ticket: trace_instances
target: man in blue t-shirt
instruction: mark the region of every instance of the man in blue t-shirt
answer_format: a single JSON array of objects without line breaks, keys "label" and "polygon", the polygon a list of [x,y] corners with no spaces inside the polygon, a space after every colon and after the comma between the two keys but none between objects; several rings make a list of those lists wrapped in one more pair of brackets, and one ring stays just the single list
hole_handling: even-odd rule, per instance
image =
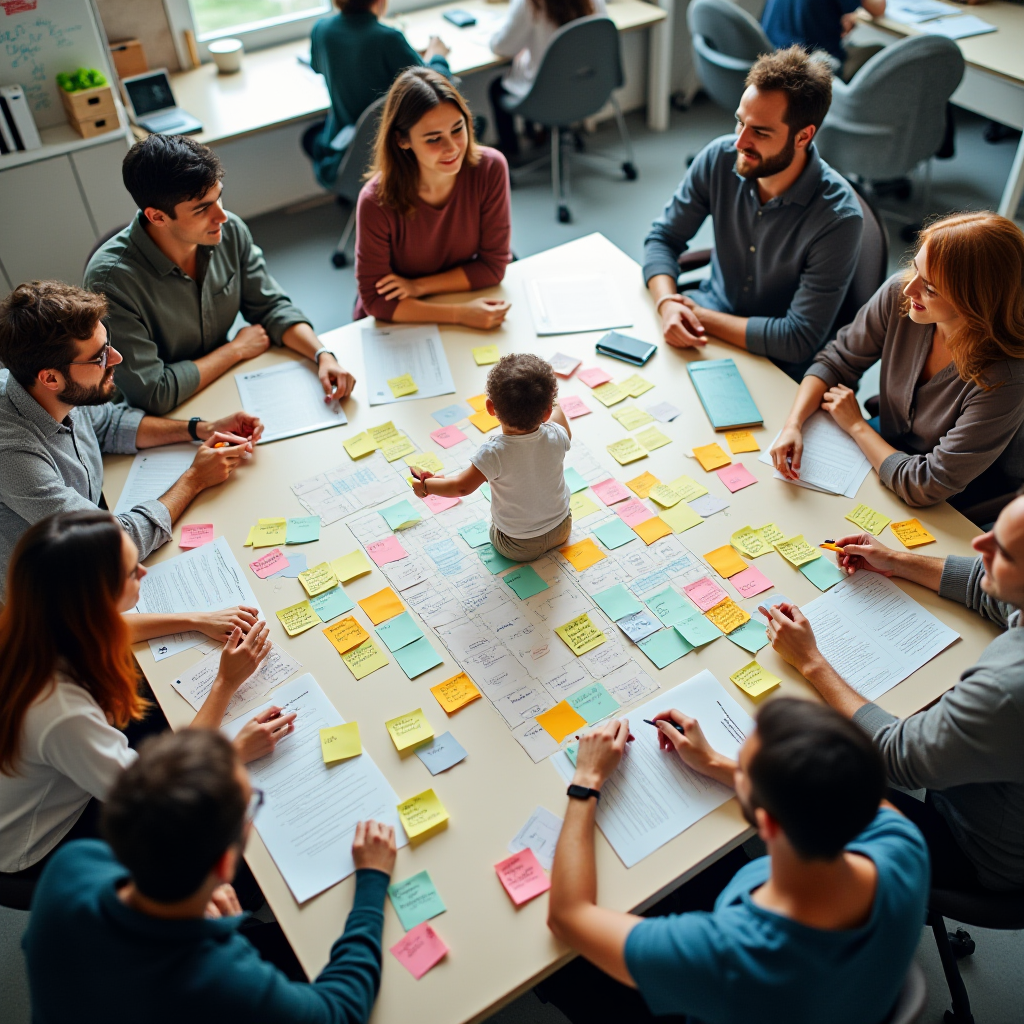
[{"label": "man in blue t-shirt", "polygon": [[[768,855],[741,868],[719,896],[713,911],[647,918],[598,907],[594,839],[595,813],[601,787],[618,766],[629,738],[628,721],[613,721],[581,738],[570,798],[553,865],[548,924],[554,934],[611,977],[608,993],[590,993],[586,1002],[604,1009],[574,1017],[572,1007],[560,1006],[569,1017],[594,1024],[611,1018],[625,986],[639,990],[650,1016],[680,1015],[709,1024],[748,1020],[766,1024],[874,1024],[885,1019],[898,997],[924,922],[929,882],[928,848],[916,827],[882,800],[887,780],[881,759],[864,732],[827,706],[781,697],[760,709],[756,730],[745,742],[735,763],[710,748],[696,721],[673,709],[657,715],[660,745],[666,756],[679,756],[687,766],[735,788],[741,809],[767,846]],[[630,1014],[631,1024],[644,1019],[644,1007]]]}]

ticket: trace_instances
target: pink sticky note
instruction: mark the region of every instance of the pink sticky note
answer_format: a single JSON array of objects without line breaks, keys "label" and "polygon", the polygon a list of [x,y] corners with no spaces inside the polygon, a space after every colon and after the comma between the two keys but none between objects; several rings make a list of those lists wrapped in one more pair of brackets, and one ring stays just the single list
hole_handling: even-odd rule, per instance
[{"label": "pink sticky note", "polygon": [[433,431],[430,435],[431,439],[443,448],[447,449],[460,442],[466,440],[466,436],[460,429],[453,425]]},{"label": "pink sticky note", "polygon": [[579,371],[577,375],[577,379],[582,380],[588,387],[594,388],[612,379],[611,375],[604,370],[598,367],[594,367]]},{"label": "pink sticky note", "polygon": [[610,478],[591,486],[592,490],[602,502],[609,506],[621,501],[629,499],[634,495],[623,484],[612,478]]},{"label": "pink sticky note", "polygon": [[442,959],[448,953],[448,947],[429,923],[425,921],[408,931],[404,937],[391,947],[390,951],[417,981]]},{"label": "pink sticky note", "polygon": [[733,492],[756,483],[756,478],[740,462],[718,469],[716,473],[728,489]]},{"label": "pink sticky note", "polygon": [[774,584],[753,565],[746,569],[730,577],[730,582],[737,590],[741,596],[745,598],[754,596],[771,588]]},{"label": "pink sticky note", "polygon": [[513,902],[518,906],[549,890],[551,886],[550,880],[543,870],[532,849],[527,848],[494,865],[499,879]]},{"label": "pink sticky note", "polygon": [[655,513],[638,498],[633,499],[620,505],[614,510],[626,525],[632,528],[655,516]]},{"label": "pink sticky note", "polygon": [[182,526],[179,547],[184,548],[194,548],[213,541],[214,537],[214,528],[212,524],[192,524]]},{"label": "pink sticky note", "polygon": [[393,535],[382,540],[369,544],[366,549],[368,554],[379,567],[388,563],[400,560],[409,556],[397,538]]},{"label": "pink sticky note", "polygon": [[684,591],[687,595],[704,613],[728,597],[727,592],[715,581],[709,577],[705,577],[693,583],[683,587]]},{"label": "pink sticky note", "polygon": [[250,567],[260,579],[265,579],[276,572],[289,567],[289,561],[277,547],[250,563]]},{"label": "pink sticky note", "polygon": [[569,395],[559,399],[559,404],[563,412],[568,418],[573,419],[590,413],[591,411],[578,396]]},{"label": "pink sticky note", "polygon": [[449,497],[433,494],[429,494],[422,500],[432,512],[436,513],[444,511],[459,503],[461,499],[457,497]]}]

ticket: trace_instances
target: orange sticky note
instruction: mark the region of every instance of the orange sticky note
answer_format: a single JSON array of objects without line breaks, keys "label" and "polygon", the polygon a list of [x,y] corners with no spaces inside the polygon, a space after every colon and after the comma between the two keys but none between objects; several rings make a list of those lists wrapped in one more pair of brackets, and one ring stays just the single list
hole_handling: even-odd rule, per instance
[{"label": "orange sticky note", "polygon": [[364,610],[374,626],[403,612],[404,606],[391,588],[385,588],[357,603]]},{"label": "orange sticky note", "polygon": [[342,656],[368,639],[369,635],[354,617],[349,616],[330,625],[322,631]]},{"label": "orange sticky note", "polygon": [[467,402],[474,411],[481,412],[486,410],[486,394],[480,394],[466,399]]},{"label": "orange sticky note", "polygon": [[905,547],[912,548],[935,542],[936,538],[928,532],[916,517],[903,521],[890,523],[889,528]]},{"label": "orange sticky note", "polygon": [[652,489],[660,484],[660,480],[648,471],[626,482],[626,486],[632,490],[642,499],[648,497]]},{"label": "orange sticky note", "polygon": [[463,672],[431,688],[432,693],[446,713],[450,714],[481,697],[481,693],[467,675]]},{"label": "orange sticky note", "polygon": [[567,701],[563,700],[553,708],[537,716],[536,720],[558,744],[569,734],[586,726],[586,720],[575,711]]},{"label": "orange sticky note", "polygon": [[559,549],[560,553],[571,563],[576,570],[581,572],[605,558],[605,554],[600,550],[591,538],[587,538],[581,542]]},{"label": "orange sticky note", "polygon": [[719,467],[731,464],[731,459],[717,443],[707,445],[693,449],[693,453],[700,463],[703,469],[709,472]]},{"label": "orange sticky note", "polygon": [[752,433],[748,430],[725,432],[725,438],[730,450],[733,454],[737,454],[746,452],[759,451],[760,448]]},{"label": "orange sticky note", "polygon": [[727,634],[749,621],[751,617],[744,609],[734,602],[732,598],[728,597],[704,613],[705,616],[719,628],[722,632]]},{"label": "orange sticky note", "polygon": [[705,554],[704,558],[722,577],[728,578],[746,569],[747,565],[731,546],[726,545]]},{"label": "orange sticky note", "polygon": [[481,432],[486,433],[498,426],[500,421],[485,410],[473,414],[468,417],[469,421]]},{"label": "orange sticky note", "polygon": [[666,521],[659,516],[655,516],[633,527],[634,531],[648,546],[664,536],[671,534],[672,528]]}]

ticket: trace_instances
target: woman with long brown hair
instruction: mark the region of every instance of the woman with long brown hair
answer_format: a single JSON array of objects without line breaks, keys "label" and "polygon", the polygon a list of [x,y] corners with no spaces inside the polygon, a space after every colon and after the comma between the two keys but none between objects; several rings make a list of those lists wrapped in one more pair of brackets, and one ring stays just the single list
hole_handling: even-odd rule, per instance
[{"label": "woman with long brown hair", "polygon": [[[84,814],[91,800],[102,801],[121,769],[136,758],[122,729],[145,716],[148,704],[140,695],[130,645],[165,627],[161,617],[125,616],[138,602],[140,582],[147,572],[138,562],[138,549],[111,514],[97,509],[52,515],[31,527],[19,540],[8,569],[7,601],[0,616],[0,871],[38,877],[46,857],[63,841],[88,834],[95,814]],[[218,729],[231,696],[262,662],[270,648],[266,623],[254,621],[246,633],[240,620],[231,629],[208,697],[191,726]],[[235,742],[241,758],[248,761],[271,752],[277,740],[291,730],[294,716],[273,718],[267,713],[247,724]],[[144,619],[141,627],[129,620]]]},{"label": "woman with long brown hair", "polygon": [[459,324],[480,329],[495,328],[504,318],[510,304],[502,299],[477,298],[463,303],[429,303],[421,301],[424,296],[484,289],[500,283],[510,258],[510,196],[507,163],[499,152],[476,143],[472,117],[463,97],[446,78],[428,68],[409,68],[399,75],[389,91],[378,129],[372,168],[357,203],[356,274],[358,294],[354,318],[370,315],[384,320]]},{"label": "woman with long brown hair", "polygon": [[[1024,235],[1012,221],[990,212],[954,214],[931,223],[920,233],[918,248],[909,269],[888,279],[851,323],[820,351],[804,377],[787,422],[770,450],[775,468],[788,479],[798,479],[803,450],[802,425],[820,407],[855,440],[885,485],[911,506],[921,507],[952,499],[955,507],[983,509],[984,503],[1017,489],[1024,479]],[[881,359],[878,423],[863,418],[854,389],[864,372]]]}]

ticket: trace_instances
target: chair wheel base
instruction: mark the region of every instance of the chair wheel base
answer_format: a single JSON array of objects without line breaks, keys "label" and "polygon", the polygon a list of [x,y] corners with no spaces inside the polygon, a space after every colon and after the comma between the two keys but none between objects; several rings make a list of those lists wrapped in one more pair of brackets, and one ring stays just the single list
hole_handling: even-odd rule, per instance
[{"label": "chair wheel base", "polygon": [[947,933],[949,944],[954,956],[958,961],[970,956],[976,951],[976,944],[969,932],[962,928],[958,928],[955,933]]},{"label": "chair wheel base", "polygon": [[348,262],[347,255],[343,252],[336,252],[331,255],[331,262],[335,268],[342,268],[346,266]]},{"label": "chair wheel base", "polygon": [[630,162],[626,162],[621,166],[626,179],[631,181],[636,180],[638,176],[638,172],[634,164]]},{"label": "chair wheel base", "polygon": [[561,203],[558,208],[558,221],[561,223],[571,223],[571,215],[568,207]]}]

